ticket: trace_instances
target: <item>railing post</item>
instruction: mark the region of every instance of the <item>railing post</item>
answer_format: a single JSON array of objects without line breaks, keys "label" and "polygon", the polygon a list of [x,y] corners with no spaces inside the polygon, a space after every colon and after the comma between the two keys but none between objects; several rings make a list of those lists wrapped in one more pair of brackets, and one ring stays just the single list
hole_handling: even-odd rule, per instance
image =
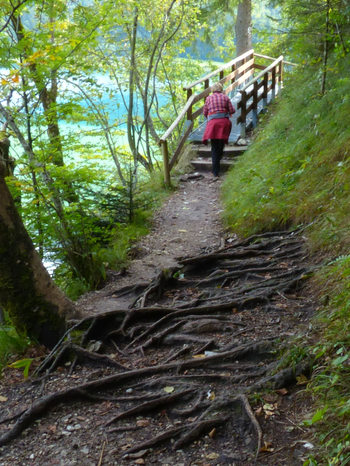
[{"label": "railing post", "polygon": [[281,90],[283,86],[283,74],[284,70],[283,59],[282,59],[279,65],[279,76],[278,80],[279,84],[279,90]]},{"label": "railing post", "polygon": [[[243,61],[242,65],[245,65],[248,60],[246,59],[248,58],[244,58]],[[242,73],[243,77],[247,72],[246,68]],[[247,79],[246,79],[243,84],[245,85],[247,83]]]},{"label": "railing post", "polygon": [[276,93],[276,69],[275,65],[272,69],[272,101],[275,99]]},{"label": "railing post", "polygon": [[164,179],[164,180],[166,187],[170,187],[171,184],[170,177],[169,158],[167,141],[166,140],[162,140],[160,141],[163,158]]},{"label": "railing post", "polygon": [[268,91],[268,73],[265,73],[263,77],[263,107],[264,109],[267,105]]},{"label": "railing post", "polygon": [[252,118],[252,122],[254,128],[257,125],[258,121],[258,83],[256,80],[253,85],[253,101]]},{"label": "railing post", "polygon": [[[209,79],[208,79],[204,81],[204,90],[206,90],[209,86]],[[205,96],[204,99],[204,103],[206,99],[206,98]]]},{"label": "railing post", "polygon": [[[187,113],[187,120],[192,120],[192,105],[191,105],[188,110]],[[187,101],[189,100],[192,95],[192,87],[191,89],[187,89]]]},{"label": "railing post", "polygon": [[241,100],[240,104],[241,112],[240,118],[241,124],[241,129],[240,133],[242,138],[245,138],[246,136],[246,120],[247,96],[246,91],[240,91],[241,93]]},{"label": "railing post", "polygon": [[[236,70],[236,66],[234,63],[231,67],[231,72],[234,72]],[[234,76],[231,80],[231,84],[233,84],[235,80],[235,78]]]}]

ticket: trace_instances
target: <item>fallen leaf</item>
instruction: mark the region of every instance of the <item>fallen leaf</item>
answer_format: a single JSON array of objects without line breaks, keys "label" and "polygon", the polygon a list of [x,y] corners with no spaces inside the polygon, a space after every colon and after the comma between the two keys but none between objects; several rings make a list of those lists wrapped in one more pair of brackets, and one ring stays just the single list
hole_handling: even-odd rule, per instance
[{"label": "fallen leaf", "polygon": [[195,422],[197,420],[198,416],[194,417],[189,417],[188,420],[190,422]]},{"label": "fallen leaf", "polygon": [[275,406],[271,404],[264,404],[263,406],[264,414],[267,416],[273,416],[275,413]]},{"label": "fallen leaf", "polygon": [[193,355],[193,358],[205,358],[205,354],[195,354],[197,355]]},{"label": "fallen leaf", "polygon": [[0,402],[4,402],[8,401],[8,398],[4,396],[1,396],[0,394]]},{"label": "fallen leaf", "polygon": [[256,416],[260,416],[262,413],[263,412],[263,408],[261,407],[259,407],[259,408],[255,410],[255,414]]},{"label": "fallen leaf", "polygon": [[309,381],[305,375],[301,374],[301,375],[296,377],[297,383],[297,385],[307,385]]},{"label": "fallen leaf", "polygon": [[210,454],[205,456],[205,458],[212,460],[213,460],[217,459],[220,455],[218,453],[212,452],[214,453],[210,453]]},{"label": "fallen leaf", "polygon": [[185,229],[180,229],[177,231],[182,232],[187,232],[187,230]]},{"label": "fallen leaf", "polygon": [[284,303],[278,303],[277,302],[276,307],[280,309],[284,309],[288,308],[288,305]]},{"label": "fallen leaf", "polygon": [[167,386],[163,389],[166,393],[170,393],[174,392],[175,388],[172,386]]},{"label": "fallen leaf", "polygon": [[213,401],[214,400],[216,396],[215,397],[215,392],[214,392],[210,390],[207,393],[207,397],[208,399]]},{"label": "fallen leaf", "polygon": [[260,452],[273,452],[274,450],[274,448],[272,448],[272,443],[270,442],[264,442],[264,445],[260,448]]},{"label": "fallen leaf", "polygon": [[143,420],[137,420],[136,423],[137,427],[145,427],[150,425],[150,421],[146,419],[141,419]]},{"label": "fallen leaf", "polygon": [[284,396],[288,394],[289,393],[287,389],[286,388],[283,388],[275,390],[276,392],[277,393],[282,396]]},{"label": "fallen leaf", "polygon": [[208,434],[210,438],[214,438],[216,434],[216,428],[214,428],[208,433],[210,434]]}]

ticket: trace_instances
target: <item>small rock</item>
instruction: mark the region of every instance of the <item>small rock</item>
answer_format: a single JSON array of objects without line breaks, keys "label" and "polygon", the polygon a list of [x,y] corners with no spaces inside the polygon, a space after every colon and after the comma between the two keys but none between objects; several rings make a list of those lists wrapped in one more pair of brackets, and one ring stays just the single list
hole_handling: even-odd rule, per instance
[{"label": "small rock", "polygon": [[135,464],[141,464],[141,465],[145,464],[145,460],[142,458],[138,458],[140,459],[135,460]]},{"label": "small rock", "polygon": [[303,445],[304,448],[309,449],[313,449],[314,447],[314,445],[313,444],[309,442],[305,442]]},{"label": "small rock", "polygon": [[88,446],[83,446],[85,447],[81,448],[80,452],[87,455],[88,453],[89,455],[90,450]]},{"label": "small rock", "polygon": [[241,138],[237,141],[236,145],[240,146],[244,146],[249,144],[249,141],[247,139]]}]

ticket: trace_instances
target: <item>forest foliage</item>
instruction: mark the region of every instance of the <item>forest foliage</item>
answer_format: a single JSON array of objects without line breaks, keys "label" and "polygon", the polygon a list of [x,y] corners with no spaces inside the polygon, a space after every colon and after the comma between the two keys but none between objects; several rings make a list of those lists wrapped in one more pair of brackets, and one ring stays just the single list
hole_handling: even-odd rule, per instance
[{"label": "forest foliage", "polygon": [[[197,2],[111,2],[72,2],[53,0],[46,2],[27,0],[15,3],[3,1],[0,8],[4,20],[0,27],[1,86],[0,113],[3,126],[2,137],[8,137],[11,144],[11,159],[7,160],[10,187],[34,244],[46,260],[55,264],[55,275],[62,287],[75,282],[74,290],[65,288],[73,297],[85,290],[98,287],[103,283],[108,267],[117,267],[125,258],[129,242],[146,229],[138,226],[162,188],[157,172],[159,161],[158,134],[168,127],[184,98],[182,87],[191,74],[201,72],[201,65],[190,58],[179,60],[179,55],[192,40],[199,28]],[[121,243],[127,248],[120,250]]]},{"label": "forest foliage", "polygon": [[[217,2],[190,0],[97,2],[58,0],[18,0],[1,2],[0,9],[3,20],[0,26],[0,107],[1,135],[10,141],[10,157],[7,161],[8,181],[27,229],[37,249],[54,272],[55,279],[73,299],[84,291],[102,286],[109,268],[117,268],[127,256],[128,245],[145,229],[137,227],[161,192],[162,186],[158,173],[161,167],[159,137],[175,118],[185,101],[184,85],[208,71],[214,66],[209,60],[201,61],[192,58],[193,54],[200,54],[205,42],[216,54],[226,61],[236,54],[232,26],[238,1]],[[263,26],[263,12],[270,8],[264,1],[254,8],[257,30]],[[180,124],[170,142],[170,149],[184,130]],[[218,28],[216,20],[218,13],[222,19]],[[122,243],[127,250],[119,249]]]},{"label": "forest foliage", "polygon": [[[58,281],[72,297],[102,284],[108,268],[116,267],[125,261],[130,241],[144,233],[149,209],[165,193],[158,173],[159,163],[158,137],[174,119],[184,102],[183,85],[211,69],[211,63],[198,61],[185,54],[200,37],[216,47],[222,59],[230,59],[234,53],[232,18],[238,1],[157,0],[117,1],[18,0],[1,2],[0,45],[0,100],[1,138],[10,139],[12,158],[7,160],[8,182],[30,235],[42,256],[59,264],[54,271]],[[350,6],[348,0],[271,0],[265,13],[253,2],[258,17],[269,20],[267,31],[259,31],[259,50],[274,56],[282,55],[299,65],[285,84],[283,95],[264,117],[252,147],[230,173],[224,184],[225,220],[230,228],[242,235],[262,230],[307,225],[306,233],[312,252],[326,259],[314,279],[320,294],[322,319],[314,323],[313,340],[305,350],[315,354],[317,369],[309,387],[320,405],[309,422],[318,429],[320,446],[318,457],[308,459],[311,465],[323,460],[331,464],[348,464],[350,439],[349,368],[350,349],[349,332],[350,273],[349,242],[350,132],[347,124],[350,107]],[[0,339],[16,346],[19,338],[6,326]],[[222,37],[216,42],[219,18]]]}]

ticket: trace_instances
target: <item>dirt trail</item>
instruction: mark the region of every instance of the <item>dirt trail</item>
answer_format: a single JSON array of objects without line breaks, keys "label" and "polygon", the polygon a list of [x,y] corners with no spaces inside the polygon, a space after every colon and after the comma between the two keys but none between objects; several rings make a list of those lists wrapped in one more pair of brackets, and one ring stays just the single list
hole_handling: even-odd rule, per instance
[{"label": "dirt trail", "polygon": [[117,290],[131,284],[148,282],[156,276],[161,270],[178,265],[178,258],[207,252],[219,247],[223,244],[223,229],[220,219],[221,207],[219,199],[219,191],[220,181],[214,182],[210,174],[206,173],[198,176],[183,177],[184,181],[180,182],[178,189],[172,194],[155,215],[152,228],[149,234],[140,241],[133,249],[134,258],[124,273],[115,275],[104,289],[85,295],[78,303],[79,307],[84,309],[85,314],[98,313],[119,308],[127,308],[130,304],[130,297],[118,296]]},{"label": "dirt trail", "polygon": [[156,216],[153,230],[137,247],[138,254],[124,275],[119,275],[104,289],[81,300],[87,317],[67,333],[67,338],[49,354],[40,355],[36,363],[36,378],[23,383],[7,370],[1,384],[1,405],[5,401],[0,420],[0,466],[39,465],[167,465],[171,466],[258,465],[302,465],[310,448],[309,433],[299,422],[311,407],[303,389],[310,367],[310,361],[301,359],[282,365],[279,352],[297,332],[305,333],[314,307],[313,298],[303,291],[306,278],[311,270],[302,232],[275,232],[258,235],[242,241],[232,239],[224,243],[218,202],[219,184],[206,177],[183,183]]}]

